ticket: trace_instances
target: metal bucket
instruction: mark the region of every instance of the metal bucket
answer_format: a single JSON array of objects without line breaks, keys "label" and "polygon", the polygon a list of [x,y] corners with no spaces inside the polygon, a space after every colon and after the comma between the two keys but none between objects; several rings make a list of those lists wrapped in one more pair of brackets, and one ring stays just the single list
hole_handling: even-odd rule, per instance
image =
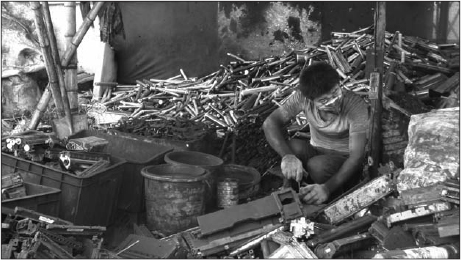
[{"label": "metal bucket", "polygon": [[217,183],[217,206],[220,208],[228,208],[234,206],[238,204],[239,196],[239,184],[237,179],[233,178],[225,178]]}]

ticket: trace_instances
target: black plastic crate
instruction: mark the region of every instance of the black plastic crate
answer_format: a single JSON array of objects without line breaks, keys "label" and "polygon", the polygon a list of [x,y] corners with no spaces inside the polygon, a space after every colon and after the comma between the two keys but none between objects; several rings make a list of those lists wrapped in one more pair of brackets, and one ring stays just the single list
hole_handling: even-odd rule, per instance
[{"label": "black plastic crate", "polygon": [[114,135],[103,133],[99,131],[89,130],[83,130],[69,137],[69,139],[76,138],[80,138],[94,136],[107,140],[109,143],[103,151],[113,156],[126,160],[126,169],[122,178],[122,184],[119,196],[118,204],[118,208],[124,210],[137,213],[144,211],[145,206],[144,199],[144,179],[141,175],[141,169],[149,165],[155,165],[164,163],[164,155],[174,149],[172,147],[147,142],[133,138],[127,135]]},{"label": "black plastic crate", "polygon": [[97,225],[106,226],[112,223],[115,217],[116,207],[126,161],[116,157],[111,157],[111,165],[107,168],[89,177],[82,177],[37,163],[20,158],[4,153],[2,153],[1,168],[2,174],[9,174],[14,172],[18,172],[26,182],[56,188],[61,190],[61,197],[58,217],[71,222],[77,225]]},{"label": "black plastic crate", "polygon": [[59,213],[59,209],[61,196],[61,190],[59,189],[36,184],[25,182],[24,181],[24,185],[26,190],[26,196],[24,197],[2,200],[2,207],[6,207],[13,210],[17,207],[21,207],[42,213],[46,215],[53,216],[57,217]]}]

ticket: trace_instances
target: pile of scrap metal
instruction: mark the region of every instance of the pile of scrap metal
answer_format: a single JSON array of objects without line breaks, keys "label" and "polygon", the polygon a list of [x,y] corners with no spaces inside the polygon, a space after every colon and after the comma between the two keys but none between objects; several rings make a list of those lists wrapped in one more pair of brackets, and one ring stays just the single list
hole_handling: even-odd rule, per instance
[{"label": "pile of scrap metal", "polygon": [[44,133],[40,131],[30,130],[17,135],[9,136],[2,138],[2,152],[13,154],[14,156],[49,165],[81,177],[88,177],[108,167],[111,163],[111,159],[109,154],[102,152],[108,143],[105,139],[93,136],[81,138],[73,138],[66,140],[58,140],[54,134]]},{"label": "pile of scrap metal", "polygon": [[[256,146],[249,142],[247,132],[262,137],[258,122],[262,122],[272,111],[285,102],[296,87],[300,71],[309,64],[319,61],[326,61],[336,68],[341,78],[342,87],[355,92],[367,99],[370,86],[369,75],[371,71],[372,57],[371,53],[374,41],[373,26],[350,33],[332,32],[332,39],[322,43],[318,47],[310,46],[303,50],[296,50],[283,56],[275,56],[259,60],[249,60],[227,53],[233,60],[227,66],[221,65],[219,70],[201,78],[190,77],[181,69],[179,75],[165,80],[155,79],[139,79],[136,85],[119,85],[115,83],[106,89],[100,102],[93,101],[81,105],[95,121],[94,127],[103,129],[118,128],[119,121],[124,117],[123,123],[134,121],[137,131],[126,129],[136,134],[146,135],[150,134],[138,129],[151,129],[157,138],[161,132],[152,128],[151,120],[183,118],[195,122],[200,122],[219,132],[221,137],[229,135],[236,139],[232,141],[233,145],[224,145],[223,158],[234,163],[252,166],[263,172],[270,168],[278,157],[265,142]],[[413,108],[419,106],[438,107],[440,102],[444,101],[444,106],[454,106],[459,103],[459,72],[459,46],[455,44],[437,44],[416,37],[404,36],[398,32],[392,33],[386,32],[385,40],[384,79],[384,106],[386,110],[396,111],[407,117],[413,114],[424,112]],[[304,133],[303,128],[306,124],[304,114],[299,114],[293,124],[288,134]],[[259,154],[270,155],[268,159],[245,153],[263,149]],[[235,153],[235,148],[238,144],[244,154]],[[401,147],[389,150],[402,152]],[[149,122],[141,125],[140,120]],[[256,157],[250,162],[247,158]],[[255,131],[251,131],[250,127],[254,127]]]},{"label": "pile of scrap metal", "polygon": [[[267,116],[272,108],[284,103],[298,82],[298,76],[303,67],[317,61],[326,61],[336,68],[342,79],[341,84],[344,88],[358,92],[369,90],[369,84],[367,64],[372,55],[366,55],[375,40],[371,33],[373,29],[369,27],[352,33],[332,33],[333,39],[322,44],[318,47],[310,47],[305,50],[294,51],[282,57],[271,57],[257,61],[250,61],[229,53],[227,54],[236,59],[226,66],[221,65],[221,69],[200,79],[188,77],[182,70],[180,75],[165,80],[153,79],[138,80],[136,85],[117,85],[107,88],[101,102],[93,104],[108,111],[122,111],[125,116],[133,119],[166,118],[184,117],[196,121],[201,121],[219,128],[235,129],[240,120],[248,116]],[[459,67],[459,47],[455,44],[436,44],[414,37],[404,37],[397,31],[395,34],[386,33],[385,74],[387,95],[399,90],[406,92],[406,86],[417,97],[425,96],[430,89],[444,95],[458,86],[459,80],[455,73]],[[397,105],[392,103],[391,107],[398,109]]]},{"label": "pile of scrap metal", "polygon": [[166,119],[159,118],[155,119],[145,120],[135,119],[131,120],[121,119],[118,125],[112,130],[111,128],[110,133],[114,130],[127,133],[155,138],[161,138],[180,141],[191,142],[205,138],[209,134],[214,132],[209,129],[209,126],[203,123],[189,120],[182,118]]},{"label": "pile of scrap metal", "polygon": [[42,214],[25,208],[17,207],[13,210],[2,206],[2,252],[1,257],[4,259],[35,258],[42,259],[49,259],[53,258],[62,259],[85,258],[117,258],[116,254],[101,248],[103,240],[102,236],[106,229],[105,227],[97,226],[77,226],[67,221],[55,217]]},{"label": "pile of scrap metal", "polygon": [[144,232],[138,228],[136,233],[129,236],[116,250],[122,258],[222,258],[226,259],[259,258],[459,258],[459,183],[448,181],[429,188],[408,190],[399,194],[396,189],[395,180],[400,170],[387,165],[380,168],[382,175],[366,183],[359,185],[343,196],[327,205],[319,206],[302,204],[297,193],[290,188],[276,191],[268,196],[197,217],[198,223],[197,227],[160,239],[154,238],[151,232],[145,228]]}]

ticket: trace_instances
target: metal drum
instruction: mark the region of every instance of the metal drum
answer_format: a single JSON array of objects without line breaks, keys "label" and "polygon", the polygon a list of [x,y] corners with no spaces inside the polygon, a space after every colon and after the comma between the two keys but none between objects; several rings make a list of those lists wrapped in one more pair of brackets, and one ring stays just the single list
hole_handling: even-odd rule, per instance
[{"label": "metal drum", "polygon": [[217,206],[220,208],[228,208],[234,206],[238,204],[239,196],[238,179],[232,178],[226,178],[218,182],[217,187]]}]

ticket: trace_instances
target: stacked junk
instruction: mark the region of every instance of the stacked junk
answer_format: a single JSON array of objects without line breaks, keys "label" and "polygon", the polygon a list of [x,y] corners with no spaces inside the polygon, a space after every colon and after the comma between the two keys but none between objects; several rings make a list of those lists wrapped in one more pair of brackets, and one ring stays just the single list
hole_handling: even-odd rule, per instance
[{"label": "stacked junk", "polygon": [[[229,54],[235,60],[210,75],[200,78],[189,77],[180,69],[180,75],[166,80],[142,79],[132,86],[114,84],[106,89],[100,101],[80,105],[94,121],[90,128],[61,140],[51,133],[31,131],[2,139],[2,258],[361,258],[459,258],[459,148],[453,147],[449,152],[457,167],[444,167],[443,156],[438,156],[440,165],[429,167],[438,178],[434,181],[417,182],[411,179],[409,167],[421,168],[423,163],[407,163],[416,152],[409,154],[410,147],[422,141],[414,127],[405,141],[389,134],[384,140],[403,158],[405,152],[405,170],[390,161],[380,167],[377,178],[363,180],[360,184],[327,205],[306,205],[301,203],[297,193],[291,189],[262,189],[263,179],[271,174],[270,169],[280,163],[280,159],[265,141],[261,126],[267,116],[290,97],[297,84],[300,71],[313,62],[326,61],[335,67],[341,77],[341,86],[360,95],[368,102],[369,80],[373,43],[373,27],[349,33],[332,33],[332,39],[316,47],[295,51],[282,57],[274,57],[253,61]],[[410,125],[418,125],[414,116],[425,115],[452,120],[451,113],[459,114],[459,93],[459,46],[449,44],[436,44],[414,37],[405,37],[397,33],[386,33],[385,42],[383,106],[391,115]],[[146,211],[146,225],[135,225],[134,231],[116,247],[109,250],[103,247],[105,228],[114,223],[114,216],[117,209],[138,213]],[[288,127],[288,138],[310,138],[304,115],[300,114]],[[394,131],[390,125],[402,122],[390,122],[382,128],[388,132]],[[210,147],[211,140],[220,142],[219,147]],[[459,137],[452,137],[452,143],[459,144]],[[432,138],[431,142],[439,142],[441,138]],[[429,113],[430,108],[439,109]]]}]

